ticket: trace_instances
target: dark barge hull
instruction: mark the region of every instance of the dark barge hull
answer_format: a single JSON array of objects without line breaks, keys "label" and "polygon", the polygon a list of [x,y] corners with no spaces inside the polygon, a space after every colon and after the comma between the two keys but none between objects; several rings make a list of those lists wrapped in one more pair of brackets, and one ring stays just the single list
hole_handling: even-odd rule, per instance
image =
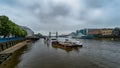
[{"label": "dark barge hull", "polygon": [[74,44],[69,44],[71,45],[67,44],[61,44],[57,41],[53,41],[55,42],[52,42],[52,45],[62,46],[65,47],[72,47],[70,48],[78,47],[82,47],[82,45]]}]

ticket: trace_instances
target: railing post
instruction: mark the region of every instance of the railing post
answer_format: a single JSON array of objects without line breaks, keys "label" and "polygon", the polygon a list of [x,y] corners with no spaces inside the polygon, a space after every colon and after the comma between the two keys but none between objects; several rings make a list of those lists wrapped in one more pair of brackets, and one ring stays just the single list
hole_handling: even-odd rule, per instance
[{"label": "railing post", "polygon": [[6,48],[8,48],[8,45],[6,41],[5,44]]},{"label": "railing post", "polygon": [[2,52],[4,49],[2,42],[0,45],[1,47]]},{"label": "railing post", "polygon": [[12,41],[10,41],[10,48],[12,45]]}]

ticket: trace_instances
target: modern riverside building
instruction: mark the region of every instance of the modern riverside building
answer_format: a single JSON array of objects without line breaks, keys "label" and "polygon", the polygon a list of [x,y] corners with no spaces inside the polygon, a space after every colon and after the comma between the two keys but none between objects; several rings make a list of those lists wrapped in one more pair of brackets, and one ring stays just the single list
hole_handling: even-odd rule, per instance
[{"label": "modern riverside building", "polygon": [[100,37],[105,36],[112,36],[113,32],[113,29],[109,29],[105,28],[106,29],[95,29],[88,32],[88,35],[93,35],[95,38],[95,36],[98,37],[102,36]]},{"label": "modern riverside building", "polygon": [[84,38],[88,39],[93,38],[93,36],[88,34],[89,30],[90,31],[94,29],[80,29],[82,30],[77,30],[76,33],[77,36],[75,37],[80,38]]},{"label": "modern riverside building", "polygon": [[27,36],[33,36],[34,34],[34,32],[29,28],[25,26],[19,26],[22,28],[26,31],[27,31]]},{"label": "modern riverside building", "polygon": [[90,35],[96,35],[101,34],[101,29],[94,29],[90,31],[87,33]]},{"label": "modern riverside building", "polygon": [[73,32],[69,34],[68,35],[67,37],[71,38],[75,38],[76,37],[76,33],[74,32]]},{"label": "modern riverside building", "polygon": [[116,27],[113,31],[113,35],[116,37],[120,37],[120,28]]},{"label": "modern riverside building", "polygon": [[113,29],[107,28],[101,29],[103,28],[99,29],[85,29],[77,30],[76,33],[77,37],[80,38],[88,38],[86,39],[92,38],[106,36],[111,36],[113,33]]},{"label": "modern riverside building", "polygon": [[88,29],[80,29],[82,30],[77,30],[76,33],[76,35],[83,36],[87,35],[88,31]]},{"label": "modern riverside building", "polygon": [[101,32],[102,36],[109,36],[113,34],[113,29],[101,29]]},{"label": "modern riverside building", "polygon": [[96,28],[91,28],[93,29],[88,28],[86,29],[76,30],[76,32],[73,32],[67,36],[70,36],[76,38],[90,39],[95,38],[109,38],[116,37],[120,37],[120,28],[114,28],[116,29],[110,28],[98,28],[100,29]]}]

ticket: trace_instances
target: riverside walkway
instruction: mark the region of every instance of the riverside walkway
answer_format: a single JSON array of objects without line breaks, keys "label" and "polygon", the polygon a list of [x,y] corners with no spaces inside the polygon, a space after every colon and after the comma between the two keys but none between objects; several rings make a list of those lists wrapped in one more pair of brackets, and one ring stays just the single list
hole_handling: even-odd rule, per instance
[{"label": "riverside walkway", "polygon": [[17,38],[0,38],[0,64],[1,64],[5,61],[17,50],[21,48],[27,44],[27,41],[25,41],[25,38],[21,37]]},{"label": "riverside walkway", "polygon": [[27,41],[22,41],[24,42],[21,42],[9,48],[4,50],[5,51],[0,52],[0,54],[12,53],[21,48],[27,44]]},{"label": "riverside walkway", "polygon": [[4,38],[0,39],[0,64],[4,64],[5,61],[16,51],[20,49],[26,45],[27,45],[27,44],[30,40],[34,40],[32,41],[40,39],[38,38],[34,37],[22,38],[24,37],[20,37],[18,38]]}]

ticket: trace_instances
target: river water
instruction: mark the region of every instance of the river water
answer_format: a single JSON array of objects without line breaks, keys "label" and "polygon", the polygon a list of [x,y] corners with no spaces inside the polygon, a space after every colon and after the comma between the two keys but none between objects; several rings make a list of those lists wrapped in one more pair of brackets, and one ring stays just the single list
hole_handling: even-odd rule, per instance
[{"label": "river water", "polygon": [[[79,39],[79,41],[83,43],[83,47],[82,48],[68,49],[70,48],[66,49],[61,47],[55,47],[57,46],[48,45],[42,38],[34,43],[29,44],[26,49],[22,50],[22,54],[19,54],[19,55],[18,59],[17,59],[13,60],[18,62],[15,64],[14,65],[14,68],[116,68],[120,68],[120,41],[101,40],[91,40]],[[13,68],[13,67],[5,67],[5,66],[1,68]],[[12,65],[13,65],[13,63],[10,62],[7,64]]]}]

